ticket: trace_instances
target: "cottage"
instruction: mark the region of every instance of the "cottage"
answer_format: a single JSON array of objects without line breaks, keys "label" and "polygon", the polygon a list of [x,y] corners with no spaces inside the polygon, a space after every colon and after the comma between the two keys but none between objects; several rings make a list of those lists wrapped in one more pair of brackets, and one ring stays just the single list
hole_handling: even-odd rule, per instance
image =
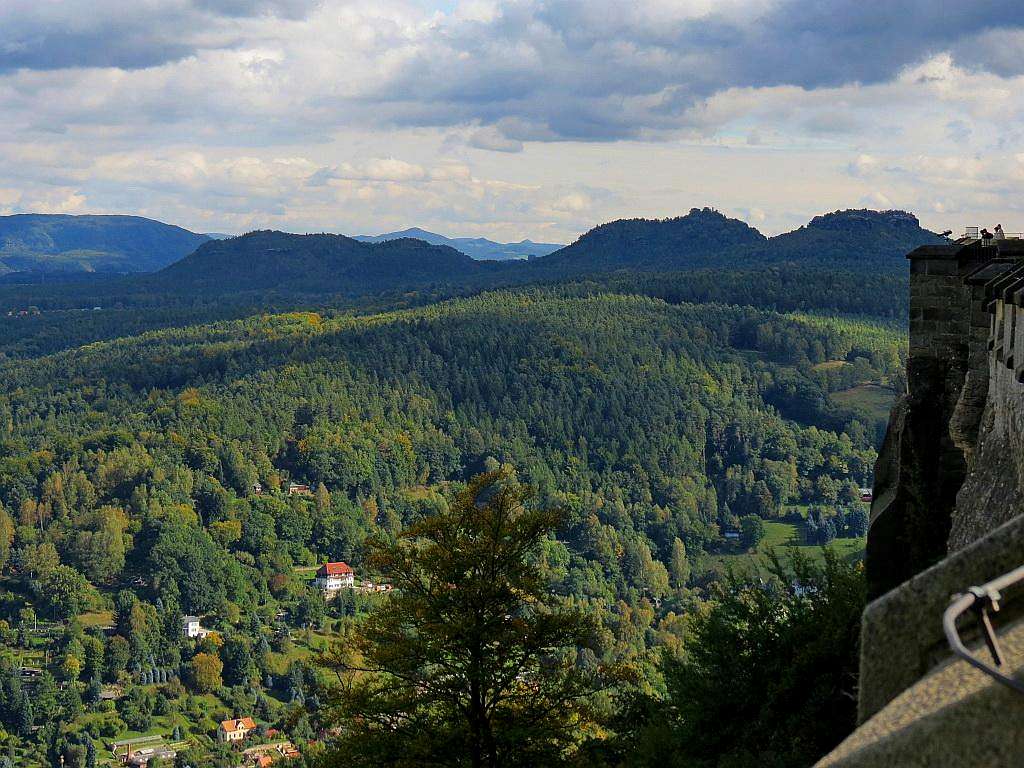
[{"label": "cottage", "polygon": [[315,581],[316,586],[327,595],[332,594],[344,588],[354,588],[354,571],[346,562],[328,562],[319,568],[316,574]]},{"label": "cottage", "polygon": [[209,630],[201,626],[200,618],[196,616],[186,615],[182,619],[183,636],[190,638],[204,638],[209,634]]},{"label": "cottage", "polygon": [[873,492],[872,488],[860,488],[860,501],[869,503],[873,501]]},{"label": "cottage", "polygon": [[288,483],[287,490],[287,495],[291,496],[295,495],[306,496],[312,496],[313,493],[308,484],[302,484],[291,482]]},{"label": "cottage", "polygon": [[251,717],[243,717],[245,718],[227,720],[222,722],[219,727],[217,733],[218,740],[224,743],[230,743],[244,740],[250,733],[256,729],[256,725],[254,721]]}]

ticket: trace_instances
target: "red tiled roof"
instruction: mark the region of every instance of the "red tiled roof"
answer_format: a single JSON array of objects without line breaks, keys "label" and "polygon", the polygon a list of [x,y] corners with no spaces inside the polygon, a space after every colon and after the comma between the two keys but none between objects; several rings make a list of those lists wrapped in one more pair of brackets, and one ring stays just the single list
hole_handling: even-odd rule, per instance
[{"label": "red tiled roof", "polygon": [[317,574],[323,576],[342,575],[354,573],[353,569],[345,562],[329,562],[322,565]]}]

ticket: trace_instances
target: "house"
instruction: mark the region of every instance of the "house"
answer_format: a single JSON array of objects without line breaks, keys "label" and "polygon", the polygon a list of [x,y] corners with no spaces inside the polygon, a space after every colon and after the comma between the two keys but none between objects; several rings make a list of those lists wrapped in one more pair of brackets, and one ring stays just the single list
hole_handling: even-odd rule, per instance
[{"label": "house", "polygon": [[209,634],[209,630],[201,626],[200,617],[187,615],[182,617],[183,636],[190,638],[204,638]]},{"label": "house", "polygon": [[363,580],[358,587],[355,587],[356,591],[367,593],[377,593],[392,591],[392,585],[385,583],[378,583],[368,580]]},{"label": "house", "polygon": [[291,482],[289,482],[287,486],[287,495],[291,496],[295,495],[306,496],[312,496],[313,493],[308,484],[302,484]]},{"label": "house", "polygon": [[869,503],[873,501],[873,492],[872,488],[860,488],[860,501]]},{"label": "house", "polygon": [[286,741],[277,745],[276,748],[277,752],[284,758],[289,760],[292,759],[296,759],[300,757],[300,752],[290,741]]},{"label": "house", "polygon": [[227,720],[220,723],[217,733],[218,740],[224,743],[230,743],[244,740],[256,727],[254,720],[250,717],[243,718]]},{"label": "house", "polygon": [[326,594],[332,594],[344,588],[354,588],[354,571],[346,562],[328,562],[319,568],[316,574],[315,581],[316,586]]},{"label": "house", "polygon": [[259,482],[255,482],[252,487],[252,491],[253,495],[263,495],[263,485]]},{"label": "house", "polygon": [[739,531],[729,530],[724,533],[724,538],[728,540],[738,540],[742,537]]}]

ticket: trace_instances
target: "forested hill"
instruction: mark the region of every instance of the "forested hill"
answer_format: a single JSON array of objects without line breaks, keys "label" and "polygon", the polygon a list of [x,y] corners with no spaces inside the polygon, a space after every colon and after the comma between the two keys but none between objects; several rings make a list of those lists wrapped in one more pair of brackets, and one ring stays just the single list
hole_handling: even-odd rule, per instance
[{"label": "forested hill", "polygon": [[33,273],[76,273],[80,272],[125,273],[154,272],[172,263],[192,252],[209,238],[182,228],[146,218],[132,216],[20,214],[0,217],[0,275],[22,272]]},{"label": "forested hill", "polygon": [[938,236],[921,228],[913,215],[898,211],[841,211],[818,217],[796,231],[769,238],[743,222],[708,208],[691,210],[686,216],[662,220],[619,220],[596,227],[565,248],[529,261],[477,261],[450,247],[408,238],[369,243],[338,235],[296,235],[265,231],[203,245],[196,253],[142,283],[158,290],[229,294],[244,291],[272,290],[281,293],[341,293],[359,295],[444,286],[453,293],[534,282],[552,282],[612,272],[681,272],[705,268],[761,268],[769,265],[790,264],[805,268],[837,268],[868,273],[906,272],[905,254],[919,245],[941,241]]},{"label": "forested hill", "polygon": [[729,218],[709,208],[699,209],[694,208],[685,216],[661,220],[636,219],[620,220],[601,225],[589,231],[572,244],[545,257],[534,260],[530,266],[538,270],[572,272],[628,268],[669,270],[695,266],[725,259],[739,250],[765,244],[767,239],[760,232],[741,221]]},{"label": "forested hill", "polygon": [[429,285],[436,282],[457,282],[473,277],[486,268],[468,256],[447,246],[438,246],[408,238],[375,243],[365,243],[341,235],[325,234],[301,235],[272,231],[257,231],[235,238],[208,242],[186,258],[144,281],[149,286],[180,292],[217,293],[262,290],[303,293],[355,292],[368,293]]},{"label": "forested hill", "polygon": [[920,245],[943,242],[939,236],[920,227],[917,217],[903,211],[843,210],[815,217],[810,223],[796,230],[768,238],[745,223],[708,208],[694,208],[686,216],[663,220],[638,219],[614,221],[591,230],[571,245],[546,257],[534,260],[529,267],[543,273],[582,273],[615,270],[656,271],[660,272],[711,266],[748,268],[784,262],[877,272],[906,271],[905,254]]},{"label": "forested hill", "polygon": [[813,262],[823,265],[847,268],[857,267],[867,271],[906,271],[905,255],[920,245],[944,243],[940,236],[922,228],[914,215],[903,211],[844,210],[814,217],[806,226],[771,238],[762,248],[753,250],[755,260],[776,262],[785,261]]}]

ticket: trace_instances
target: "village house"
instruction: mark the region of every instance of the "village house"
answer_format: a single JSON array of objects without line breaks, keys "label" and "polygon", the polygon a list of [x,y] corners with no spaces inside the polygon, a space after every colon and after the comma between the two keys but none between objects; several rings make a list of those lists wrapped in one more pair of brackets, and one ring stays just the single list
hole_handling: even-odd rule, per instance
[{"label": "village house", "polygon": [[306,496],[312,496],[313,493],[308,484],[304,484],[289,482],[287,486],[287,495],[291,496],[295,495]]},{"label": "village house", "polygon": [[354,571],[346,562],[328,562],[321,566],[316,573],[315,582],[316,586],[328,596],[344,588],[350,589],[354,587]]},{"label": "village house", "polygon": [[385,583],[377,583],[367,580],[363,580],[358,587],[355,587],[356,591],[367,593],[379,593],[391,591],[392,585]]},{"label": "village house", "polygon": [[187,615],[182,617],[182,626],[184,636],[192,639],[199,638],[205,638],[211,631],[201,626],[200,618],[196,616]]},{"label": "village house", "polygon": [[254,721],[250,716],[238,719],[233,719],[222,721],[218,729],[217,734],[218,740],[224,743],[229,743],[238,742],[244,740],[250,733],[256,729],[256,725]]}]

